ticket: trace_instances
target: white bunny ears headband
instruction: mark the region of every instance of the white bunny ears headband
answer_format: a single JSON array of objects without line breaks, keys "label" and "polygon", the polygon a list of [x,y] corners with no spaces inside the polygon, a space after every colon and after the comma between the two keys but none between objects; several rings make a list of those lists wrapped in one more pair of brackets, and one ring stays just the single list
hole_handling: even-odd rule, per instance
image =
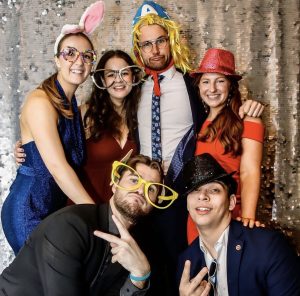
[{"label": "white bunny ears headband", "polygon": [[60,42],[65,35],[79,33],[81,32],[87,35],[87,36],[91,34],[99,25],[103,19],[104,16],[105,6],[103,1],[97,1],[89,6],[82,15],[78,25],[73,25],[67,24],[62,27],[61,33],[57,38],[54,47],[54,54],[57,55],[58,53],[58,46]]}]

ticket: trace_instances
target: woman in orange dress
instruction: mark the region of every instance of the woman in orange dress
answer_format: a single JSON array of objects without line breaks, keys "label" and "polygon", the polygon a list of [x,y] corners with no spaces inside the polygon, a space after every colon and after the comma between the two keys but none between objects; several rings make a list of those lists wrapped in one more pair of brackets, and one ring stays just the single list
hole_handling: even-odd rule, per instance
[{"label": "woman in orange dress", "polygon": [[[238,112],[242,103],[239,89],[238,82],[242,77],[236,74],[235,69],[234,57],[232,53],[226,50],[215,48],[211,48],[206,53],[198,68],[191,74],[195,79],[195,85],[198,86],[200,98],[208,114],[208,116],[201,129],[198,138],[195,155],[206,153],[210,153],[225,169],[229,173],[236,171],[233,176],[238,183],[237,203],[232,216],[243,222],[245,226],[253,227],[255,225],[259,226],[260,222],[256,220],[256,210],[260,189],[261,166],[263,147],[264,127],[260,118],[255,118],[247,116],[241,119]],[[189,216],[187,225],[188,241],[190,244],[198,235],[198,231]],[[209,214],[209,209],[199,209],[199,215],[204,215]]]}]

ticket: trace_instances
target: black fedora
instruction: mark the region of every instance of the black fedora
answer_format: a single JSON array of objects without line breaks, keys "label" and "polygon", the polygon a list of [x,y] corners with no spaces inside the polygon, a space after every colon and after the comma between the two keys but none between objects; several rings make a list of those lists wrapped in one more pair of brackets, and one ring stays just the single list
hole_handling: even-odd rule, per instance
[{"label": "black fedora", "polygon": [[236,193],[237,187],[237,183],[232,176],[235,172],[235,171],[228,174],[223,168],[215,159],[214,157],[207,153],[206,153],[195,156],[184,165],[183,170],[184,195],[187,195],[198,187],[215,181],[221,181],[228,186],[229,191],[229,195]]}]

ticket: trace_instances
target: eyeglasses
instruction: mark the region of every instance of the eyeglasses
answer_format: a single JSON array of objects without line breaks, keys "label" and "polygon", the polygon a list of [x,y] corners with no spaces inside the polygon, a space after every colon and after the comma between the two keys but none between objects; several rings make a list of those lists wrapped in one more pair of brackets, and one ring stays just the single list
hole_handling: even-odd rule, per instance
[{"label": "eyeglasses", "polygon": [[178,193],[164,184],[158,183],[149,182],[143,179],[138,173],[138,172],[131,167],[119,161],[114,161],[112,168],[111,179],[113,184],[117,187],[124,190],[129,191],[134,191],[140,188],[140,186],[144,185],[144,194],[148,203],[155,207],[159,209],[164,209],[170,206],[178,197]]},{"label": "eyeglasses", "polygon": [[107,89],[113,86],[117,79],[129,86],[136,86],[142,81],[145,74],[144,70],[140,67],[133,65],[132,66],[128,66],[118,70],[106,69],[99,69],[91,73],[91,76],[94,83],[99,89]]},{"label": "eyeglasses", "polygon": [[87,50],[83,52],[79,52],[76,48],[71,47],[67,47],[57,54],[58,58],[61,54],[65,60],[73,63],[77,60],[79,56],[80,56],[84,64],[91,65],[96,63],[97,57],[96,52],[93,50]]},{"label": "eyeglasses", "polygon": [[217,265],[217,261],[218,260],[214,259],[211,264],[209,269],[208,276],[208,282],[211,284],[212,288],[212,293],[208,294],[211,296],[217,295],[216,286],[216,281]]},{"label": "eyeglasses", "polygon": [[169,39],[167,36],[163,36],[153,40],[149,40],[144,42],[138,43],[138,46],[146,53],[148,53],[152,51],[153,49],[153,45],[155,45],[160,49],[161,49],[165,48]]}]

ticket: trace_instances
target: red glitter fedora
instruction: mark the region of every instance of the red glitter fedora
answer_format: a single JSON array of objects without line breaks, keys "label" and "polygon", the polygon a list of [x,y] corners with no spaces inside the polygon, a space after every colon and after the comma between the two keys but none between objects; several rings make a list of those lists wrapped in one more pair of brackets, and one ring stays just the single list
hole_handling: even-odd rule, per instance
[{"label": "red glitter fedora", "polygon": [[198,68],[190,73],[190,76],[195,77],[201,73],[219,73],[236,78],[234,79],[239,80],[243,77],[235,73],[235,66],[234,55],[230,51],[222,49],[216,48],[209,48],[206,52]]}]

